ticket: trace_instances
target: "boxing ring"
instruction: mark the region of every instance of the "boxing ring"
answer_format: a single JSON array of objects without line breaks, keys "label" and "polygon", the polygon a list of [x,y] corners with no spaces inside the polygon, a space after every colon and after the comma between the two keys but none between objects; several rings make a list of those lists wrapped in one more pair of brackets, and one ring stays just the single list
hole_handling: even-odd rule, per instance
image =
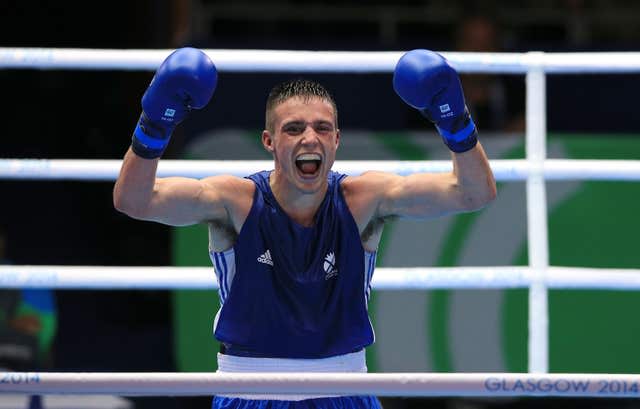
[{"label": "boxing ring", "polygon": [[[133,396],[152,396],[209,395],[220,393],[265,394],[371,394],[379,396],[533,396],[640,397],[640,375],[606,374],[548,374],[548,288],[640,290],[640,269],[570,268],[549,265],[545,180],[640,181],[640,160],[550,160],[546,153],[546,74],[640,73],[640,53],[442,53],[461,73],[522,74],[526,75],[526,160],[492,160],[491,165],[497,181],[526,181],[527,230],[529,266],[517,267],[378,268],[372,282],[374,289],[400,290],[415,289],[448,289],[529,288],[529,373],[377,373],[365,374],[279,373],[275,374],[185,373],[36,373],[10,372],[0,373],[0,393],[49,394],[107,394]],[[210,267],[15,266],[0,266],[0,287],[11,288],[108,289],[217,289]],[[205,50],[221,72],[297,72],[391,73],[401,52],[331,52],[244,50]],[[0,69],[131,70],[155,70],[171,50],[0,49]],[[112,181],[118,176],[121,160],[38,160],[0,159],[0,179]],[[272,161],[195,161],[161,160],[157,176],[203,177],[222,173],[242,176],[271,166]],[[334,170],[354,175],[370,169],[405,174],[416,172],[442,172],[452,170],[450,161],[337,161]]]}]

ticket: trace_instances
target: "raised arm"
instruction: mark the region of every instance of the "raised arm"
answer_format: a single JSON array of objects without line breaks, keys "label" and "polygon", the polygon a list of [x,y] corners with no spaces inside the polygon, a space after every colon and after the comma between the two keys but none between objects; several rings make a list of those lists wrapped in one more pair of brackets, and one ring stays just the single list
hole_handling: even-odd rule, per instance
[{"label": "raised arm", "polygon": [[169,178],[155,178],[159,159],[169,142],[170,136],[177,125],[184,120],[190,110],[203,108],[212,97],[217,81],[217,74],[214,64],[202,51],[191,48],[182,48],[174,52],[162,63],[142,99],[142,113],[133,134],[131,147],[125,155],[122,167],[113,192],[114,207],[132,217],[145,220],[151,220],[173,225],[184,225],[224,217],[226,210],[225,193],[234,180],[230,177],[214,177],[201,180],[175,177]]},{"label": "raised arm", "polygon": [[444,142],[452,152],[453,172],[438,174],[416,174],[404,176],[372,172],[361,176],[360,185],[374,192],[370,198],[372,202],[371,218],[393,216],[424,218],[465,211],[477,210],[492,201],[496,195],[496,184],[487,157],[478,140],[477,130],[465,104],[463,92],[457,73],[441,55],[427,50],[414,50],[405,54],[399,61],[394,72],[393,83],[395,91],[408,104],[434,123]]},{"label": "raised arm", "polygon": [[177,226],[191,225],[206,221],[226,220],[233,215],[240,202],[246,206],[252,195],[253,184],[246,180],[230,176],[218,176],[201,179],[195,179],[180,177],[155,178],[158,159],[144,160],[130,149],[125,155],[119,177],[116,182],[113,195],[115,208],[133,218],[157,222]]}]

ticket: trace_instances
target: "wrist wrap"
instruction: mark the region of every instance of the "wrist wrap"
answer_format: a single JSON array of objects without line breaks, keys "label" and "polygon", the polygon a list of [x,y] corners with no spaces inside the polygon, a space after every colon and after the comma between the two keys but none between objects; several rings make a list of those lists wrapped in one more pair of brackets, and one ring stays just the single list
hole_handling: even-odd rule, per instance
[{"label": "wrist wrap", "polygon": [[131,147],[135,154],[146,159],[153,159],[161,157],[169,142],[170,136],[175,126],[158,126],[153,124],[146,116],[143,111],[133,133]]},{"label": "wrist wrap", "polygon": [[[472,149],[478,143],[478,136],[476,127],[466,107],[464,113],[453,119],[436,123],[436,127],[444,142],[450,150],[456,153],[461,153]],[[428,120],[433,121],[426,109],[420,111]]]}]

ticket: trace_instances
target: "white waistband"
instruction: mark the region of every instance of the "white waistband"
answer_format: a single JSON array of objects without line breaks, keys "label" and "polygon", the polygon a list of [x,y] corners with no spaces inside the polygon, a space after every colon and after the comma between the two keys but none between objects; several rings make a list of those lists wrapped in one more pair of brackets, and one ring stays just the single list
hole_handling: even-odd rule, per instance
[{"label": "white waistband", "polygon": [[[320,359],[297,359],[241,357],[221,354],[217,354],[218,362],[218,372],[367,372],[365,350],[353,353]],[[315,398],[338,396],[337,395],[232,395],[221,394],[217,396],[257,400],[283,400],[296,401]]]}]

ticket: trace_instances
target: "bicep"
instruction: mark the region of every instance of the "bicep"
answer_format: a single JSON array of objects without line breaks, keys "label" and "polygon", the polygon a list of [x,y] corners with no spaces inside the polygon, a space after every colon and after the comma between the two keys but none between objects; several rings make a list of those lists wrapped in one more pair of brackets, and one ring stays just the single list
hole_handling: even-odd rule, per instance
[{"label": "bicep", "polygon": [[209,220],[222,219],[227,217],[224,198],[224,180],[220,178],[195,179],[179,177],[171,177],[167,178],[157,178],[154,185],[152,196],[145,214],[144,219],[159,222],[170,225],[181,226],[195,224]]},{"label": "bicep", "polygon": [[455,175],[450,173],[422,173],[405,176],[389,175],[381,189],[380,195],[381,199],[378,208],[378,214],[382,217],[394,216],[412,218],[429,218],[464,211],[463,198],[458,185],[458,181]]}]

